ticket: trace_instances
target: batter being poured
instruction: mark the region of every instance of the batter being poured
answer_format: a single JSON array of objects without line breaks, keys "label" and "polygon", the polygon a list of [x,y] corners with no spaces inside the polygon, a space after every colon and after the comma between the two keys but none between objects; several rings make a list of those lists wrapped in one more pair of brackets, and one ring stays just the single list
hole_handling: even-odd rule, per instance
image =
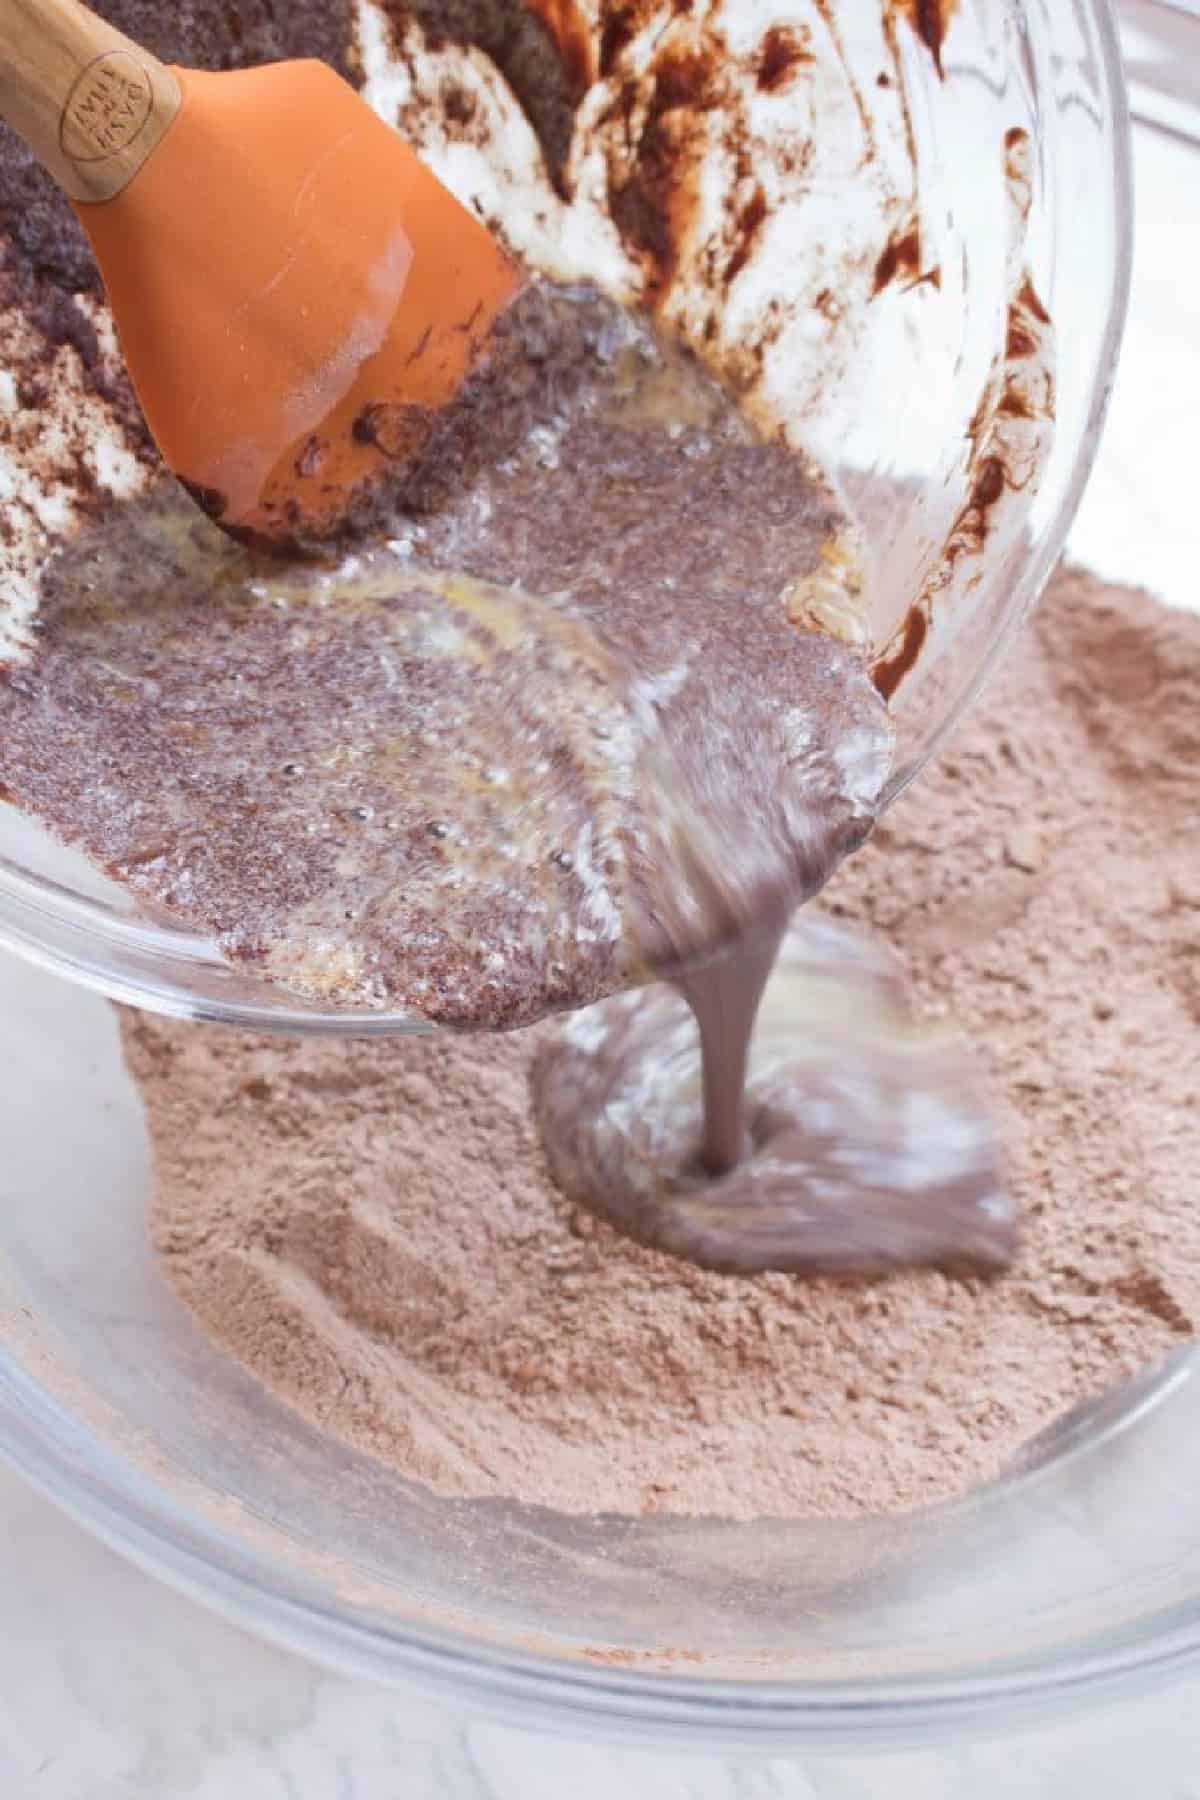
[{"label": "batter being poured", "polygon": [[[703,1032],[703,1122],[655,1178],[715,1187],[720,1207],[770,1171],[770,1219],[745,1209],[740,1266],[875,1266],[895,1260],[1004,1261],[1012,1232],[984,1133],[914,1228],[865,1241],[847,1220],[856,1179],[811,1186],[787,1059],[774,1061],[772,1106],[746,1115],[742,1080],[753,1015],[789,916],[870,831],[890,766],[888,713],[856,651],[805,618],[812,584],[853,562],[851,526],[821,478],[784,445],[762,439],[696,362],[595,290],[533,282],[507,315],[492,368],[435,425],[376,547],[334,565],[279,566],[234,549],[171,488],[109,512],[62,553],[44,577],[37,658],[0,681],[0,782],[17,803],[42,816],[151,904],[216,935],[226,955],[299,994],[333,1005],[406,1008],[437,1024],[480,1030],[519,1026],[674,977]],[[622,1182],[632,1163],[608,1132],[631,1071],[655,1056],[658,996],[647,993],[579,1016],[537,1078],[539,1112],[562,1185],[651,1238],[653,1208],[630,1209]],[[669,1246],[725,1263],[731,1253],[685,1221]],[[889,1072],[866,1055],[860,1097],[885,1090]],[[360,424],[382,440],[405,423],[374,414]]]}]

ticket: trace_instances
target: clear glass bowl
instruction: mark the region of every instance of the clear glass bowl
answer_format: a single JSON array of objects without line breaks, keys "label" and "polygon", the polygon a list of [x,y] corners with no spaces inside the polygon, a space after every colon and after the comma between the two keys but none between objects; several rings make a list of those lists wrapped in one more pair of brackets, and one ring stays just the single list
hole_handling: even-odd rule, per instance
[{"label": "clear glass bowl", "polygon": [[[144,1232],[149,1156],[137,1098],[121,1063],[113,1015],[98,993],[175,1014],[299,1032],[395,1032],[413,1027],[402,1015],[328,1013],[302,1006],[228,969],[211,943],[140,916],[126,897],[9,809],[0,808],[0,940],[25,957],[0,966],[0,1067],[21,1073],[0,1088],[6,1158],[0,1224],[0,1452],[125,1553],[252,1627],[354,1672],[439,1686],[465,1700],[571,1723],[764,1741],[914,1732],[1020,1702],[1045,1701],[1190,1654],[1200,1640],[1200,1529],[1194,1504],[1199,1383],[1190,1356],[1051,1432],[1007,1479],[962,1504],[897,1520],[839,1524],[567,1517],[510,1503],[443,1501],[306,1426],[209,1345],[160,1278]],[[1114,367],[1127,293],[1130,240],[1128,129],[1111,16],[1103,0],[958,0],[940,61],[909,27],[939,10],[856,0],[835,10],[848,120],[879,62],[879,20],[895,17],[896,73],[908,98],[918,173],[920,255],[912,279],[864,300],[834,355],[816,327],[806,363],[802,321],[788,370],[825,373],[813,445],[833,462],[862,523],[872,570],[870,636],[883,657],[921,593],[934,597],[927,647],[895,698],[903,748],[892,791],[909,781],[971,699],[1053,567],[1091,465]],[[1057,324],[1055,428],[1035,484],[1007,483],[1004,518],[974,553],[961,552],[989,419],[980,397],[1003,376],[1015,273],[1029,282]],[[781,0],[733,0],[726,17],[755,40],[787,11]],[[1014,237],[1014,182],[1004,138],[1015,126],[1027,132],[1027,216]],[[852,217],[862,162],[843,156],[846,189],[820,188],[828,218]],[[820,24],[824,9],[796,0],[793,11]]]},{"label": "clear glass bowl", "polygon": [[[927,642],[893,699],[901,746],[892,796],[911,779],[970,701],[1053,567],[1091,467],[1113,373],[1127,299],[1130,241],[1128,129],[1111,19],[1103,0],[997,0],[852,0],[829,11],[825,0],[729,0],[721,19],[750,66],[770,27],[807,34],[810,72],[794,89],[743,95],[756,166],[772,189],[771,229],[761,234],[721,309],[723,355],[768,337],[755,402],[834,471],[862,530],[866,575],[864,632],[875,653],[886,658],[915,606],[929,613]],[[390,1032],[418,1028],[409,1015],[321,1010],[226,965],[213,944],[181,925],[146,918],[134,901],[16,812],[0,803],[0,942],[121,1000],[166,1012],[288,1031]],[[419,147],[462,196],[499,215],[511,239],[553,273],[562,253],[553,231],[538,232],[520,154],[499,189],[432,130]],[[1036,386],[1041,360],[1005,359],[1016,295],[1026,282],[1053,319],[1054,420],[1004,418],[995,407],[1009,380]],[[709,311],[707,248],[742,202],[724,182],[720,134],[705,149],[702,172],[722,198],[702,240],[681,249],[667,316],[701,344]],[[594,273],[629,279],[605,248],[610,223],[588,177],[588,119],[605,108],[582,103],[580,199],[557,222],[558,239],[595,238]],[[951,19],[940,64],[908,21],[942,17]],[[1000,468],[1002,492],[977,514],[972,505],[990,468]],[[375,68],[366,92],[394,113],[396,88]],[[813,148],[791,175],[796,130]],[[0,656],[5,646],[5,581],[0,577]]]}]

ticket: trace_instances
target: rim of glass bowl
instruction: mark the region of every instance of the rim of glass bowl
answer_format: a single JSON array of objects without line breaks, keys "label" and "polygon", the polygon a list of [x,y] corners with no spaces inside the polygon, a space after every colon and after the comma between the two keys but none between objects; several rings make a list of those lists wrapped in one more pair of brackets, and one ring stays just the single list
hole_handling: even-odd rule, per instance
[{"label": "rim of glass bowl", "polygon": [[[421,1685],[446,1697],[543,1723],[618,1725],[623,1729],[761,1745],[765,1740],[875,1741],[1056,1702],[1190,1662],[1200,1651],[1200,1608],[1185,1604],[1160,1617],[1159,1628],[1110,1641],[1096,1630],[1067,1655],[1057,1651],[1000,1669],[987,1665],[926,1679],[736,1680],[674,1675],[497,1646],[464,1630],[400,1624],[300,1581],[283,1562],[252,1553],[209,1523],[186,1514],[157,1485],[68,1415],[10,1355],[0,1353],[0,1455],[88,1529],[140,1566],[262,1636],[352,1675]],[[176,1015],[287,1031],[370,1035],[422,1028],[404,1015],[329,1015],[299,1007],[270,1012],[236,997],[202,997],[152,979],[127,960],[166,949],[178,963],[212,970],[212,951],[203,941],[129,922],[109,907],[0,863],[0,941],[22,956],[121,1001]],[[1128,115],[1110,0],[1093,0],[1102,99],[1108,116],[1118,252],[1106,329],[1098,348],[1085,434],[1058,508],[991,642],[997,651],[1021,622],[1057,560],[1090,472],[1109,395],[1130,288],[1131,176]],[[986,674],[982,667],[922,752],[931,756],[973,700]]]},{"label": "rim of glass bowl", "polygon": [[[419,1689],[436,1698],[523,1725],[586,1730],[718,1748],[804,1745],[831,1748],[899,1747],[999,1721],[1009,1728],[1193,1666],[1200,1655],[1200,1607],[1184,1602],[1156,1615],[1158,1627],[1149,1634],[1139,1625],[1108,1636],[1098,1627],[1070,1654],[1054,1652],[997,1668],[986,1662],[952,1677],[739,1680],[677,1675],[509,1648],[457,1629],[399,1625],[345,1598],[328,1603],[286,1568],[174,1505],[133,1464],[115,1456],[5,1357],[0,1357],[0,1455],[93,1535],[142,1569],[253,1634],[348,1677]],[[1100,1429],[1103,1440],[1122,1432],[1189,1377],[1178,1355],[1133,1388],[1129,1404]],[[1005,1485],[1024,1491],[1096,1446],[1094,1438],[1070,1443],[1055,1461],[1016,1473]]]},{"label": "rim of glass bowl", "polygon": [[240,997],[251,981],[222,959],[213,943],[180,927],[158,927],[145,918],[119,910],[102,899],[84,896],[53,880],[34,876],[0,855],[0,949],[121,1004],[175,1017],[293,1035],[380,1036],[430,1032],[435,1028],[422,1018],[396,1010],[326,1012],[280,990],[272,990],[270,1006],[252,995]]}]

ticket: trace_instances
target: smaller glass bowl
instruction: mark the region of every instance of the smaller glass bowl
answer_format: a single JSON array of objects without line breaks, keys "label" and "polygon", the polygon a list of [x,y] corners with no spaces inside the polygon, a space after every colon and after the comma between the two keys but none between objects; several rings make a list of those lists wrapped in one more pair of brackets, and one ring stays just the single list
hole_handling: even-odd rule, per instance
[{"label": "smaller glass bowl", "polygon": [[[806,440],[837,477],[862,531],[867,576],[868,638],[878,658],[893,658],[916,611],[925,618],[922,654],[894,694],[900,750],[891,798],[912,779],[974,697],[1058,557],[1093,461],[1116,360],[1128,292],[1130,244],[1129,127],[1106,0],[963,0],[954,10],[940,65],[909,25],[880,40],[878,7],[851,0],[838,41],[845,80],[831,86],[829,125],[847,135],[829,151],[829,182],[797,187],[795,228],[862,250],[896,210],[886,152],[903,153],[925,277],[878,285],[889,251],[844,278],[857,314],[825,329],[812,266],[785,242],[756,273],[745,331],[761,325],[764,306],[780,301],[792,320],[783,367],[772,365],[776,411],[802,397]],[[183,926],[147,919],[128,896],[10,808],[0,804],[0,944],[125,1002],[169,1013],[279,1031],[385,1033],[423,1028],[404,1012],[323,1010],[225,964],[216,945]],[[1055,398],[1050,416],[1015,437],[986,413],[1013,368],[1004,362],[1015,294],[1026,281],[1054,322],[1045,370]],[[764,158],[796,127],[812,135],[827,71],[761,125]],[[790,0],[731,15],[728,29],[792,28]],[[974,509],[981,479],[1004,460],[1006,491],[983,531]],[[682,327],[704,294],[685,266],[677,307]],[[894,70],[882,85],[874,72],[890,42]]]}]

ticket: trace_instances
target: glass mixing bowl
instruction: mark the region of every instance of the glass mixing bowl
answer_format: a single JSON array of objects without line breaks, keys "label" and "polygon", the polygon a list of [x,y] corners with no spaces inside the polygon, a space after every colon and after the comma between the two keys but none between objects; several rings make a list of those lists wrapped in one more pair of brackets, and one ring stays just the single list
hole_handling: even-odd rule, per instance
[{"label": "glass mixing bowl", "polygon": [[[1199,1403],[1190,1359],[1076,1418],[1033,1447],[1009,1478],[960,1505],[895,1520],[836,1524],[567,1517],[510,1503],[443,1501],[309,1428],[208,1345],[161,1280],[143,1230],[149,1175],[146,1135],[107,1005],[43,970],[139,1006],[262,1029],[373,1034],[414,1028],[403,1015],[322,1013],[227,968],[211,942],[139,914],[130,899],[27,821],[0,806],[0,940],[27,959],[4,964],[0,1065],[21,1075],[0,1087],[6,1159],[0,1190],[0,1451],[121,1550],[252,1627],[356,1672],[441,1686],[462,1698],[550,1718],[747,1738],[896,1732],[1074,1689],[1189,1653],[1200,1635],[1200,1537],[1186,1421]],[[798,134],[817,147],[798,187],[773,194],[783,225],[724,301],[721,328],[734,349],[784,305],[756,402],[801,415],[797,435],[834,467],[862,528],[868,577],[865,608],[833,576],[811,605],[854,617],[894,698],[902,748],[891,791],[899,793],[955,722],[1033,601],[1060,551],[1095,452],[1123,322],[1130,254],[1128,131],[1112,20],[1105,0],[849,0],[731,0],[722,15],[733,64],[757,72],[749,117],[764,146],[760,167]],[[407,97],[380,58],[380,17],[362,0],[367,94],[392,116]],[[665,310],[698,331],[703,241],[679,248],[679,279]],[[466,196],[487,172],[434,134],[422,148]],[[766,41],[810,46],[780,84]],[[605,114],[585,95],[581,129]]]},{"label": "glass mixing bowl", "polygon": [[[698,115],[704,130],[676,132],[676,156],[700,198],[674,244],[670,286],[642,253],[614,244],[613,196],[641,177],[611,140],[615,76],[595,80],[578,107],[575,200],[567,207],[530,173],[530,136],[521,116],[496,111],[495,82],[474,94],[486,150],[446,137],[437,55],[388,61],[373,0],[359,0],[366,95],[405,130],[443,177],[541,267],[659,296],[666,319],[731,372],[756,410],[815,454],[836,477],[862,533],[862,575],[833,568],[802,600],[815,617],[837,620],[864,639],[893,698],[900,745],[892,796],[910,780],[965,708],[1058,557],[1094,455],[1124,319],[1130,253],[1127,124],[1107,7],[1082,0],[731,0],[717,14],[730,76],[720,105]],[[416,1026],[399,1013],[322,1011],[225,964],[215,946],[184,926],[146,918],[134,900],[13,810],[0,803],[0,941],[118,999],[172,1013],[285,1030],[389,1032]],[[22,556],[10,549],[18,513],[10,501],[10,531],[0,545],[0,660],[21,646],[39,547],[36,526]],[[0,490],[20,494],[37,485],[40,438],[6,433],[0,408]],[[746,203],[729,158],[753,167],[766,223],[739,238]],[[624,56],[666,56],[674,41],[654,10]],[[39,512],[69,513],[70,494],[56,486]],[[104,446],[108,470],[130,461],[119,443]],[[713,302],[713,257],[726,256],[719,301]],[[574,17],[569,7],[537,5],[551,19]],[[45,427],[47,450],[58,426],[51,407]],[[83,402],[68,391],[72,419]]]}]

